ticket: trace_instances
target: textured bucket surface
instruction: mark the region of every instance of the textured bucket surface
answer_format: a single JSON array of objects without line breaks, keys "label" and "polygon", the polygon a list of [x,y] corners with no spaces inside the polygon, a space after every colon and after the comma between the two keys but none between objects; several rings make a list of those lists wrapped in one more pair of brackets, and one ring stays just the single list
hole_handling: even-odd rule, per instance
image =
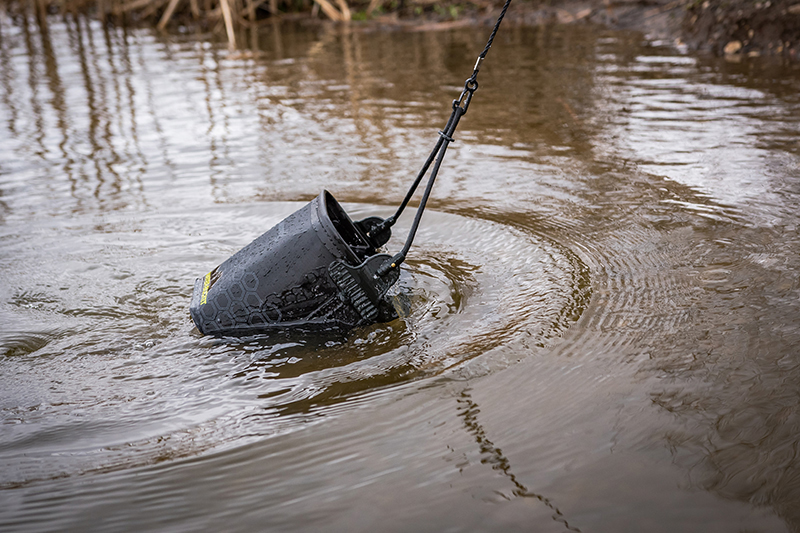
[{"label": "textured bucket surface", "polygon": [[342,297],[328,273],[329,264],[338,259],[355,266],[375,252],[338,203],[326,190],[319,196],[250,243],[195,283],[190,309],[193,320],[202,333],[216,335],[239,335],[292,327],[352,327],[363,321],[361,315]]}]

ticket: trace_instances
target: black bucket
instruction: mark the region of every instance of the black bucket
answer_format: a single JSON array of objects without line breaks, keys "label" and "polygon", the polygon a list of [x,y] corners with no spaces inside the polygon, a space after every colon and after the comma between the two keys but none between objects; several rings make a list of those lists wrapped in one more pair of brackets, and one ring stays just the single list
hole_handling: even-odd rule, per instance
[{"label": "black bucket", "polygon": [[375,276],[374,272],[391,257],[375,251],[389,239],[390,229],[372,232],[383,220],[375,216],[354,223],[330,193],[323,191],[319,196],[253,241],[203,277],[196,280],[190,306],[190,313],[200,333],[212,335],[247,335],[291,328],[351,328],[364,324],[387,321],[396,317],[393,307],[386,299],[386,292],[399,276],[399,268],[388,276]]}]

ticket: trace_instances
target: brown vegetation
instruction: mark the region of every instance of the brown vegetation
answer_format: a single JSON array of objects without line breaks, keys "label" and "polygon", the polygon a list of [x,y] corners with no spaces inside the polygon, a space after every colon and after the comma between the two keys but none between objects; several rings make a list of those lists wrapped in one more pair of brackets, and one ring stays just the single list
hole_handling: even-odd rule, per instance
[{"label": "brown vegetation", "polygon": [[[708,51],[734,59],[767,55],[800,59],[800,0],[516,0],[508,13],[508,20],[528,25],[556,23],[595,23],[614,28],[638,30],[660,39],[668,39],[684,43],[693,49]],[[232,48],[236,48],[236,33],[239,28],[251,27],[269,20],[291,17],[322,18],[342,23],[373,19],[394,24],[404,23],[424,27],[447,27],[454,24],[492,21],[502,4],[501,0],[133,0],[0,0],[0,9],[23,14],[33,6],[38,16],[60,12],[82,12],[111,23],[128,24],[151,24],[162,30],[172,24],[197,26],[226,34]]]},{"label": "brown vegetation", "polygon": [[470,2],[423,0],[156,0],[0,0],[0,9],[17,14],[27,13],[32,5],[37,16],[67,12],[88,14],[106,22],[126,24],[151,24],[162,30],[171,24],[195,25],[225,32],[231,46],[236,48],[236,29],[243,27],[250,27],[269,19],[303,16],[315,18],[322,17],[339,22],[349,22],[353,20],[365,20],[389,14],[396,19],[401,14],[419,17],[427,13],[434,13],[446,18],[456,18],[466,10],[493,10],[495,0],[474,0]]}]

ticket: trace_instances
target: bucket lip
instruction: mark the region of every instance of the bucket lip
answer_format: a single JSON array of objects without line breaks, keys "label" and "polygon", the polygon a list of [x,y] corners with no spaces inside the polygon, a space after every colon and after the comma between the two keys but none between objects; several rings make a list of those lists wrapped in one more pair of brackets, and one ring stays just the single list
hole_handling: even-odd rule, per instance
[{"label": "bucket lip", "polygon": [[334,225],[328,213],[329,201],[334,205],[338,206],[340,211],[345,217],[347,221],[353,228],[353,232],[358,234],[358,230],[353,223],[349,216],[329,191],[323,189],[317,198],[316,220],[319,220],[320,226],[324,233],[326,238],[321,240],[326,248],[336,257],[355,265],[361,262],[356,254]]},{"label": "bucket lip", "polygon": [[194,284],[192,297],[191,297],[189,309],[190,315],[197,329],[204,335],[208,334],[210,332],[205,331],[200,313],[201,297],[203,282],[201,278],[197,278]]}]

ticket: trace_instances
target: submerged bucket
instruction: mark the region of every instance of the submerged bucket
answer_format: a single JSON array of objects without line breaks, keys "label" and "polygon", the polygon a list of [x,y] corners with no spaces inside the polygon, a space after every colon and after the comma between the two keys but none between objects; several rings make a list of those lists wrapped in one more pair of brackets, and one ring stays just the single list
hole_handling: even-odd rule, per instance
[{"label": "submerged bucket", "polygon": [[201,333],[212,335],[247,335],[291,328],[350,328],[361,325],[391,320],[397,316],[384,295],[399,277],[399,269],[393,270],[389,276],[376,276],[374,272],[391,257],[386,254],[377,254],[375,250],[389,240],[390,230],[374,231],[383,220],[375,216],[354,223],[329,192],[323,191],[319,196],[253,241],[203,277],[196,280],[190,305],[192,319]]}]

